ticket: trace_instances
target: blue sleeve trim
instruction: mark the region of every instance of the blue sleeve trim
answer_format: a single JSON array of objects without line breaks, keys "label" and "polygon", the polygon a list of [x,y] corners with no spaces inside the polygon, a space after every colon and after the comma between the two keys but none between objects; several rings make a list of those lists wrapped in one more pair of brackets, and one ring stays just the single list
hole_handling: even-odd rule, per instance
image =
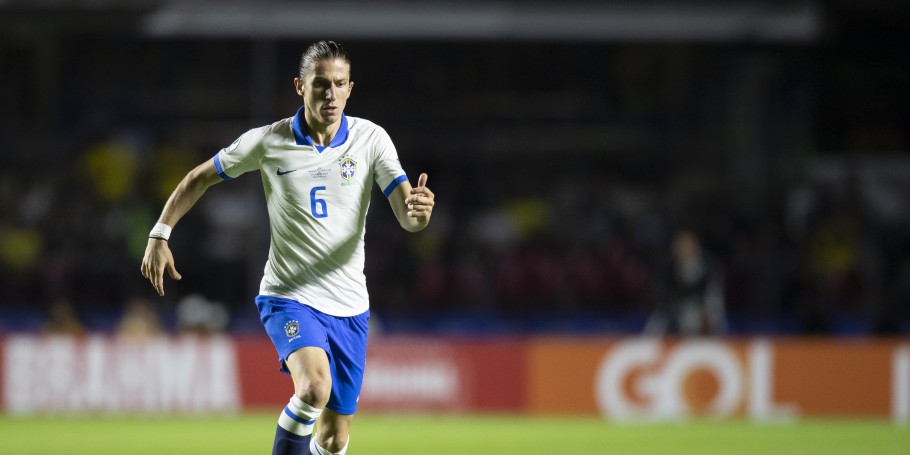
[{"label": "blue sleeve trim", "polygon": [[216,171],[220,177],[224,180],[229,180],[233,177],[228,176],[224,171],[221,163],[219,157],[220,151],[219,154],[216,154],[213,159]]},{"label": "blue sleeve trim", "polygon": [[393,180],[383,191],[384,195],[388,198],[394,190],[400,183],[408,180],[407,175],[401,175]]}]

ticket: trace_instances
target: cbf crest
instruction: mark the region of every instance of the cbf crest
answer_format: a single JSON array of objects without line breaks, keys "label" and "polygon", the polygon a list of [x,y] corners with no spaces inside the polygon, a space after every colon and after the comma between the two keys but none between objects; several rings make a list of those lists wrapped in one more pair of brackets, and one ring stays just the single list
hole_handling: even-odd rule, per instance
[{"label": "cbf crest", "polygon": [[341,177],[347,181],[351,181],[355,177],[357,170],[357,163],[353,158],[349,156],[345,156],[340,162],[340,169]]},{"label": "cbf crest", "polygon": [[287,323],[284,327],[285,332],[288,337],[292,338],[296,337],[299,333],[299,324],[297,320],[292,320]]}]

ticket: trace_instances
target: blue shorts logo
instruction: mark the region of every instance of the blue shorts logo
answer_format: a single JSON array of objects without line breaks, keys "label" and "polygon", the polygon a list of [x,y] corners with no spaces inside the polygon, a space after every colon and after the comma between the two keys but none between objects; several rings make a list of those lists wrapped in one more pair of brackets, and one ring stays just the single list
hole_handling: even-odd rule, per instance
[{"label": "blue shorts logo", "polygon": [[353,159],[349,157],[345,157],[340,164],[341,168],[341,174],[342,178],[349,181],[355,176],[356,168],[356,163]]},{"label": "blue shorts logo", "polygon": [[299,324],[297,320],[292,320],[287,323],[284,327],[285,332],[288,337],[293,339],[298,336],[299,330]]}]

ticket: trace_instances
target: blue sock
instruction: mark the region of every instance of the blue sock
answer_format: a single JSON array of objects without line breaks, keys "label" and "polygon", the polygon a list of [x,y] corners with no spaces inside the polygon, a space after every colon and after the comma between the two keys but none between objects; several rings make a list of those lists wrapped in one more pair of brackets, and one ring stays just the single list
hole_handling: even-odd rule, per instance
[{"label": "blue sock", "polygon": [[314,408],[303,402],[295,395],[291,397],[289,403],[283,410],[278,420],[272,454],[277,455],[310,455],[309,446],[315,420],[321,415],[322,410]]},{"label": "blue sock", "polygon": [[280,425],[276,428],[276,432],[272,452],[273,455],[310,455],[309,448],[310,440],[312,435],[302,436],[292,433],[284,429]]}]

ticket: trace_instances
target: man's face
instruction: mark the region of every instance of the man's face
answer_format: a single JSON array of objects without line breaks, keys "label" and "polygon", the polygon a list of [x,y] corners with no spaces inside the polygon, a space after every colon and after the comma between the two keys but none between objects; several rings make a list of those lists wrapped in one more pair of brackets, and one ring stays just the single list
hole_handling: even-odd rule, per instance
[{"label": "man's face", "polygon": [[326,127],[339,121],[354,84],[350,79],[350,65],[341,59],[325,60],[317,62],[313,70],[305,75],[305,79],[295,78],[295,86],[302,97],[307,115],[307,121],[313,123],[313,127]]}]

